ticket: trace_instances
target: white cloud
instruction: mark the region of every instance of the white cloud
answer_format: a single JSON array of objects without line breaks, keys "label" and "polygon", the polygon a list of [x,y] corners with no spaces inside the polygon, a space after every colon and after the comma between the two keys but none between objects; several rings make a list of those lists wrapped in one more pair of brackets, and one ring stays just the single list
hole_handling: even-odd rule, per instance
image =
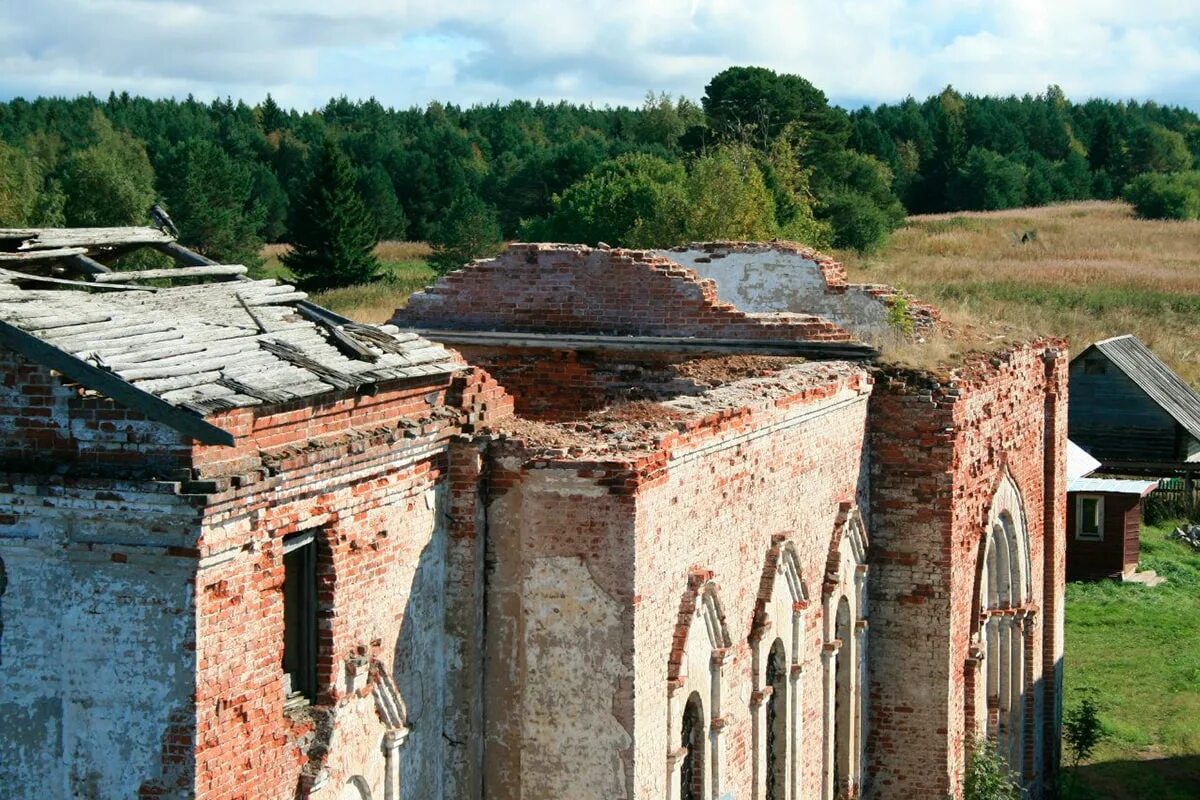
[{"label": "white cloud", "polygon": [[926,96],[950,82],[963,91],[1024,94],[1057,82],[1071,96],[1141,97],[1200,107],[1200,16],[1176,0],[781,0],[739,0],[452,0],[443,3],[383,0],[73,0],[0,0],[0,96],[118,91],[155,95],[236,96],[255,102],[269,91],[282,101],[310,108],[335,95],[376,98],[399,107],[439,99],[459,103],[539,97],[597,103],[639,103],[646,90],[663,90],[698,98],[711,75],[732,64],[757,64],[804,75],[838,102],[857,103]]}]

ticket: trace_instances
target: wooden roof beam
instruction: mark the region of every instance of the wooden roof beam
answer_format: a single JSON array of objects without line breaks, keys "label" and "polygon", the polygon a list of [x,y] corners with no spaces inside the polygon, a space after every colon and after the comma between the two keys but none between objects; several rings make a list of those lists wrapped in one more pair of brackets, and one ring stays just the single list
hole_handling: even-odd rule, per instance
[{"label": "wooden roof beam", "polygon": [[243,275],[247,272],[247,267],[240,265],[215,265],[211,265],[115,272],[109,272],[105,274],[96,274],[93,279],[97,283],[108,283],[124,281],[134,281],[164,278],[198,277],[211,276],[224,276],[231,277]]},{"label": "wooden roof beam", "polygon": [[153,243],[154,247],[179,262],[187,266],[215,266],[219,263],[185,247],[173,240]]}]

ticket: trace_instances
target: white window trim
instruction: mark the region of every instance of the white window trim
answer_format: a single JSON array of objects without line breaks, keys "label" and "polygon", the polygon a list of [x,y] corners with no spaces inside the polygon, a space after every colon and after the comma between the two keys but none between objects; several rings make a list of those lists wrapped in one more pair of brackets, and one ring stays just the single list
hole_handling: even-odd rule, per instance
[{"label": "white window trim", "polygon": [[[1076,495],[1075,520],[1075,540],[1090,542],[1102,542],[1104,538],[1104,527],[1105,517],[1103,495],[1085,494]],[[1084,514],[1083,509],[1083,502],[1085,500],[1095,500],[1097,504],[1096,518],[1097,524],[1097,530],[1095,534],[1083,531]]]}]

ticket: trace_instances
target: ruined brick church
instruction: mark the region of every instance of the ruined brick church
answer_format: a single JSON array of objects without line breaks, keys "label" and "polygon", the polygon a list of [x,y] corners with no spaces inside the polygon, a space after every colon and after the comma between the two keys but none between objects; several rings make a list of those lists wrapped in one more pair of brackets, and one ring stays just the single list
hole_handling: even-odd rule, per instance
[{"label": "ruined brick church", "polygon": [[[153,229],[0,232],[0,796],[7,798],[638,800],[939,800],[957,795],[971,744],[996,748],[1035,799],[1047,791],[1057,770],[1062,676],[1067,352],[1053,339],[1013,345],[931,372],[882,363],[872,345],[900,328],[932,337],[937,312],[886,287],[849,284],[838,263],[790,244],[709,243],[661,253],[525,243],[441,278],[382,326],[356,324],[307,301],[300,291],[205,260]],[[161,249],[186,264],[172,270],[110,271],[111,260],[140,246]]]}]

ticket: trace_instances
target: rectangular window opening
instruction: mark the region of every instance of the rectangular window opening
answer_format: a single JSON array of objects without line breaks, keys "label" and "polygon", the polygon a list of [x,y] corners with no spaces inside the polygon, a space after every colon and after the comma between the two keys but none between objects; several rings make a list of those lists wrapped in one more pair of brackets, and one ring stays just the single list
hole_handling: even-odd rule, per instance
[{"label": "rectangular window opening", "polygon": [[1076,501],[1076,539],[1086,541],[1101,541],[1103,537],[1103,498],[1098,496],[1079,496]]},{"label": "rectangular window opening", "polygon": [[306,699],[310,702],[315,702],[317,691],[317,659],[318,651],[316,538],[314,531],[304,531],[285,538],[283,542],[284,580],[284,647],[283,666],[288,692],[288,700]]}]

